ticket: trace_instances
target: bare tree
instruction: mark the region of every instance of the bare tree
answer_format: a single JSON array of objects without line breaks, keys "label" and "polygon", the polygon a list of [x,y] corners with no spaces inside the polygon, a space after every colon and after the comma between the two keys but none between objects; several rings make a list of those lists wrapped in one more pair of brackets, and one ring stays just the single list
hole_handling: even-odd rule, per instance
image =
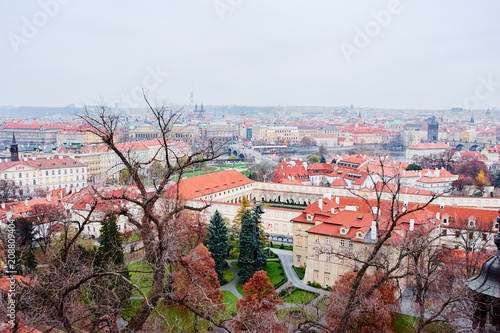
[{"label": "bare tree", "polygon": [[[205,313],[176,297],[173,291],[173,279],[170,272],[165,268],[174,264],[182,264],[182,258],[196,245],[191,242],[186,242],[186,237],[191,237],[191,231],[179,222],[187,211],[199,212],[203,210],[209,205],[205,204],[196,206],[191,205],[180,197],[179,181],[173,182],[174,178],[181,180],[184,174],[190,171],[192,165],[213,160],[224,153],[223,146],[215,146],[211,141],[202,149],[188,155],[178,156],[168,143],[171,138],[171,129],[180,117],[178,112],[170,114],[169,108],[153,106],[148,98],[144,95],[148,110],[154,117],[160,134],[158,141],[162,147],[155,156],[145,162],[140,162],[130,155],[124,154],[116,145],[115,137],[121,121],[120,116],[102,106],[94,109],[86,108],[80,116],[89,126],[91,132],[98,136],[111,150],[115,152],[129,173],[138,191],[131,193],[125,190],[120,193],[112,195],[102,195],[102,200],[112,200],[119,199],[134,204],[138,209],[140,213],[135,213],[124,207],[119,214],[127,217],[129,222],[134,225],[141,235],[145,246],[145,260],[151,265],[153,272],[151,289],[147,296],[148,302],[144,302],[129,322],[127,329],[131,331],[137,331],[142,328],[153,310],[159,299],[183,305],[193,312],[220,328],[224,324],[218,321],[214,313]],[[161,178],[153,181],[153,188],[147,188],[140,174],[146,174],[148,166],[156,161],[166,164]],[[166,159],[160,162],[158,156],[162,156]]]},{"label": "bare tree", "polygon": [[11,198],[15,196],[19,189],[15,184],[13,180],[2,180],[4,179],[0,180],[0,200],[3,202],[9,202]]},{"label": "bare tree", "polygon": [[[352,195],[364,202],[371,212],[373,224],[372,232],[376,232],[372,239],[372,244],[362,251],[355,252],[331,247],[325,248],[317,247],[319,252],[332,254],[341,257],[352,260],[357,263],[358,270],[351,286],[345,308],[340,318],[336,332],[347,332],[349,327],[352,316],[365,299],[369,298],[379,287],[390,281],[397,281],[407,276],[408,272],[406,262],[415,249],[408,242],[404,237],[397,237],[395,241],[396,227],[401,227],[403,220],[407,219],[416,213],[422,211],[436,199],[438,195],[431,195],[425,203],[409,206],[400,200],[401,187],[400,176],[398,171],[390,176],[385,176],[383,159],[381,160],[379,173],[375,174],[368,171],[368,177],[378,185],[374,187],[372,199],[361,196],[358,192],[351,191]],[[363,288],[366,292],[360,293],[359,289],[369,269],[375,269],[380,271],[375,282],[368,288]],[[434,221],[426,220],[419,226],[428,231],[434,228]]]}]

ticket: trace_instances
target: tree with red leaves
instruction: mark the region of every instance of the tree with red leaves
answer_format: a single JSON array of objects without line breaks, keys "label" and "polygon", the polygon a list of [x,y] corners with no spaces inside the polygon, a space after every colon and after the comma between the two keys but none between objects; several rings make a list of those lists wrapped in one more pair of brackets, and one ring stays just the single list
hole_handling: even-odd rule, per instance
[{"label": "tree with red leaves", "polygon": [[265,271],[257,271],[254,275],[244,286],[244,292],[248,295],[237,302],[236,306],[240,313],[238,317],[234,320],[235,328],[235,332],[247,331],[250,332],[284,332],[284,327],[276,318],[277,304],[283,304],[282,300],[278,298],[278,294],[271,283]]},{"label": "tree with red leaves", "polygon": [[[354,310],[349,319],[347,328],[347,332],[359,332],[370,333],[390,331],[392,318],[391,313],[398,304],[395,296],[396,290],[395,284],[390,279],[380,284],[369,297],[365,297],[372,286],[376,286],[381,277],[377,275],[365,275],[357,291],[357,297],[361,303]],[[329,326],[338,327],[342,316],[345,310],[356,274],[352,271],[343,275],[338,281],[335,287],[330,294],[330,299],[326,314],[326,320]]]},{"label": "tree with red leaves", "polygon": [[[209,251],[202,243],[195,248],[177,264],[173,275],[174,283],[173,283],[175,295],[177,299],[175,303],[189,305],[192,310],[193,308],[205,313],[212,313],[215,318],[218,314],[222,314],[225,309],[223,302],[223,294],[220,290],[220,286],[217,275],[215,271],[215,263]],[[195,311],[195,332],[197,329],[197,323],[198,313]]]}]

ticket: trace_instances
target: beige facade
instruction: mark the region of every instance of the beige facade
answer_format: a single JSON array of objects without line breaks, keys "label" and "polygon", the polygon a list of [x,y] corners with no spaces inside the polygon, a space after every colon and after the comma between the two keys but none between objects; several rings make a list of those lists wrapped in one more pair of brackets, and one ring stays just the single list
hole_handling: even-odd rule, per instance
[{"label": "beige facade", "polygon": [[279,145],[285,143],[297,143],[299,140],[299,131],[298,127],[290,126],[271,126],[254,124],[252,128],[252,139],[255,141],[261,141],[267,144],[275,144]]}]

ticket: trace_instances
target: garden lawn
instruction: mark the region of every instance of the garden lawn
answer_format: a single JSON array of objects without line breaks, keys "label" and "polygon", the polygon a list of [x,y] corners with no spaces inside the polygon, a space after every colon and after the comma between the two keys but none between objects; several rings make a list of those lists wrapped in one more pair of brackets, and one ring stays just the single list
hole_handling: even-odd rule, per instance
[{"label": "garden lawn", "polygon": [[128,306],[122,313],[123,318],[128,321],[133,317],[141,305],[144,301],[143,299],[130,299],[129,302]]},{"label": "garden lawn", "polygon": [[223,291],[224,296],[223,297],[223,301],[226,307],[226,315],[230,315],[237,312],[236,305],[236,301],[237,303],[238,299],[232,292],[228,291]]},{"label": "garden lawn", "polygon": [[223,278],[225,283],[227,283],[231,282],[234,278],[234,272],[229,268],[228,268],[223,271]]},{"label": "garden lawn", "polygon": [[282,249],[280,246],[281,245],[275,244],[273,242],[273,246],[272,247],[277,249],[281,249],[291,251],[293,251],[293,247],[294,246],[284,245]]},{"label": "garden lawn", "polygon": [[[270,261],[268,261],[266,265],[262,268],[267,274],[267,275],[270,279],[270,281],[273,285],[274,286],[284,279],[284,271],[282,267],[281,262],[277,261],[276,262]],[[279,274],[283,272],[283,275]]]},{"label": "garden lawn", "polygon": [[283,321],[286,321],[291,322],[295,324],[298,324],[307,320],[315,320],[316,318],[315,314],[313,312],[305,310],[306,312],[300,308],[298,307],[289,307],[291,308],[286,308],[278,310],[277,314],[277,318]]},{"label": "garden lawn", "polygon": [[[398,313],[393,313],[393,318],[392,322],[394,333],[403,333],[415,331],[413,327],[417,325],[418,318],[411,316]],[[424,333],[439,332],[451,333],[454,332],[453,328],[448,325],[449,324],[435,322],[425,327],[423,331]]]},{"label": "garden lawn", "polygon": [[286,303],[293,303],[300,304],[304,303],[304,304],[309,302],[317,296],[318,296],[318,294],[313,292],[308,291],[297,288],[294,288],[291,293],[287,295],[283,298],[283,302]]},{"label": "garden lawn", "polygon": [[[152,270],[148,262],[142,261],[137,262],[127,266],[129,271],[137,270],[140,271],[151,271],[151,273],[130,272],[130,276],[131,282],[139,286],[146,295],[148,294],[151,288],[152,284]],[[137,289],[134,288],[132,292],[132,296],[142,296]]]},{"label": "garden lawn", "polygon": [[302,280],[304,278],[305,274],[305,268],[295,267],[297,266],[292,266],[298,277]]}]

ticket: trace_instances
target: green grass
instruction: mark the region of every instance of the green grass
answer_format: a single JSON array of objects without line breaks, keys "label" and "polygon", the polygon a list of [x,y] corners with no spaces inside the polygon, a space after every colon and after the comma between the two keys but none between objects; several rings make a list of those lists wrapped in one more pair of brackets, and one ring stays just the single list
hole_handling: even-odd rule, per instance
[{"label": "green grass", "polygon": [[292,266],[297,275],[300,279],[303,279],[305,275],[305,269],[304,267],[300,267]]},{"label": "green grass", "polygon": [[141,305],[144,301],[143,299],[130,299],[129,302],[128,306],[122,313],[123,318],[128,321],[133,317]]},{"label": "green grass", "polygon": [[317,305],[319,310],[326,312],[328,307],[328,305],[329,297],[325,295],[325,296],[322,297],[321,300],[318,301]]},{"label": "green grass", "polygon": [[[394,333],[402,333],[411,332],[415,330],[414,328],[418,325],[418,318],[411,316],[398,313],[393,313],[393,318],[392,322]],[[423,332],[426,333],[441,332],[450,333],[454,332],[453,328],[446,323],[442,323],[434,322],[424,328]]]},{"label": "green grass", "polygon": [[234,313],[237,313],[236,304],[238,300],[238,299],[232,292],[228,291],[223,291],[223,301],[226,307],[226,315],[230,316]]},{"label": "green grass", "polygon": [[266,265],[263,268],[264,271],[266,271],[267,275],[270,279],[270,281],[273,285],[273,286],[277,284],[283,279],[284,279],[284,275],[280,275],[280,273],[284,273],[284,271],[281,265],[281,262],[272,262],[268,261]]},{"label": "green grass", "polygon": [[[148,294],[151,288],[152,284],[152,270],[148,262],[142,261],[137,262],[127,266],[129,271],[137,270],[140,271],[151,271],[151,273],[130,272],[130,278],[132,282],[140,287],[144,293]],[[142,296],[137,289],[133,289],[132,296]]]},{"label": "green grass", "polygon": [[293,246],[287,245],[283,245],[283,247],[280,246],[282,245],[274,244],[273,242],[272,248],[281,249],[291,251],[293,251]]},{"label": "green grass", "polygon": [[315,298],[319,294],[312,292],[308,291],[297,288],[294,288],[291,293],[287,295],[283,298],[283,302],[286,303],[306,304],[308,303]]},{"label": "green grass", "polygon": [[229,268],[228,268],[223,271],[223,276],[225,283],[227,283],[231,282],[234,278],[234,272]]},{"label": "green grass", "polygon": [[239,256],[240,251],[239,250],[238,248],[235,248],[230,251],[228,259],[231,260],[237,260]]},{"label": "green grass", "polygon": [[238,292],[243,296],[248,296],[246,295],[248,294],[244,293],[242,283],[241,285],[241,281],[239,282],[238,282],[235,286]]},{"label": "green grass", "polygon": [[292,307],[290,308],[286,308],[278,310],[277,314],[277,318],[283,321],[298,324],[307,320],[315,320],[316,318],[315,314],[313,312],[306,310],[305,311],[298,307]]}]

